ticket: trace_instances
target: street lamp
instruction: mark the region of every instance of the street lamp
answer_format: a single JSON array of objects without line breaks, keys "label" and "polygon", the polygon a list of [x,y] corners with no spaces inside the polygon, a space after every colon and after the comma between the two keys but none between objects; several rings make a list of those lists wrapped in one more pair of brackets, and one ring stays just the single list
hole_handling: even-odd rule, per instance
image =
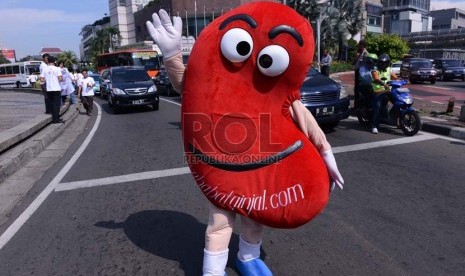
[{"label": "street lamp", "polygon": [[322,72],[321,71],[320,63],[320,59],[321,35],[321,26],[322,20],[323,20],[327,17],[326,14],[323,18],[322,13],[322,12],[326,10],[329,5],[331,5],[331,0],[325,0],[321,1],[317,1],[318,5],[326,5],[322,7],[325,9],[320,9],[319,16],[317,20],[317,53],[318,71]]}]

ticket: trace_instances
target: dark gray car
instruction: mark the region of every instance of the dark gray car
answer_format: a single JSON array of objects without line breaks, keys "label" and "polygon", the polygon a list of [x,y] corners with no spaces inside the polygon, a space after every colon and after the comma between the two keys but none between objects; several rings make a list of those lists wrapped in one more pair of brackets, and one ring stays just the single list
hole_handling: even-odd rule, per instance
[{"label": "dark gray car", "polygon": [[122,66],[120,67],[113,67],[102,71],[100,86],[102,97],[108,99],[108,102],[115,112],[122,107],[127,107],[148,105],[152,105],[154,110],[158,110],[159,106],[159,95],[157,89],[152,80],[147,73],[144,67],[140,66]]},{"label": "dark gray car", "polygon": [[442,81],[450,80],[455,79],[459,79],[463,81],[465,81],[465,68],[459,60],[453,59],[444,58],[434,59],[433,64],[437,71],[438,77]]}]

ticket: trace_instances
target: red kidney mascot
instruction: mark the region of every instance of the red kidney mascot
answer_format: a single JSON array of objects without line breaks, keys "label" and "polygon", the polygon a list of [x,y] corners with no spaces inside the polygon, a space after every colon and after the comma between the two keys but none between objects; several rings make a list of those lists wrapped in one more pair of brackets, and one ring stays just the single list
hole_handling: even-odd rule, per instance
[{"label": "red kidney mascot", "polygon": [[313,31],[309,23],[292,9],[281,4],[269,2],[257,2],[244,5],[232,10],[213,21],[203,30],[194,45],[186,69],[182,63],[181,46],[182,21],[180,17],[173,17],[173,22],[164,10],[160,10],[159,15],[153,13],[153,22],[147,22],[148,31],[161,49],[168,74],[176,90],[182,92],[182,126],[185,154],[196,183],[210,202],[210,215],[205,237],[203,275],[225,275],[229,243],[236,214],[241,215],[241,230],[237,266],[242,275],[273,275],[260,256],[260,249],[264,225],[277,228],[295,228],[309,221],[325,207],[334,184],[342,188],[344,180],[338,170],[331,148],[324,134],[307,108],[301,103],[299,90],[310,67],[314,51]]}]

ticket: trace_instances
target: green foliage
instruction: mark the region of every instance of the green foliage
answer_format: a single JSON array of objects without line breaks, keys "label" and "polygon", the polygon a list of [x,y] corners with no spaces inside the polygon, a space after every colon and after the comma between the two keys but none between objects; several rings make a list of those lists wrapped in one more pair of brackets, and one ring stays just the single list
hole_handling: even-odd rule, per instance
[{"label": "green foliage", "polygon": [[401,60],[403,55],[409,52],[410,48],[409,49],[408,43],[399,36],[395,34],[373,34],[369,33],[365,39],[367,45],[367,49],[369,53],[374,53],[378,55],[384,54],[388,54],[391,60]]},{"label": "green foliage", "polygon": [[356,40],[352,39],[351,38],[348,42],[348,46],[349,48],[348,52],[349,62],[354,65],[356,56],[357,55],[358,43]]},{"label": "green foliage", "polygon": [[78,63],[78,59],[74,52],[70,51],[64,51],[64,52],[58,55],[57,58],[57,65],[61,63],[63,63],[65,68],[73,67],[73,64],[77,64]]},{"label": "green foliage", "polygon": [[330,72],[332,73],[343,72],[352,71],[354,70],[354,66],[350,63],[349,63],[342,61],[334,61],[331,63]]},{"label": "green foliage", "polygon": [[113,35],[118,35],[119,37],[119,32],[118,28],[114,27],[108,27],[103,29],[99,30],[96,31],[95,36],[92,40],[91,44],[90,53],[90,61],[92,64],[96,64],[96,59],[97,55],[109,52],[109,48],[114,47],[110,41],[110,40]]},{"label": "green foliage", "polygon": [[1,53],[0,55],[0,64],[11,63],[8,59],[6,59]]},{"label": "green foliage", "polygon": [[[319,1],[315,0],[290,0],[288,5],[293,8],[304,17],[309,19],[313,24],[314,32],[318,27],[316,25],[321,13],[321,29],[320,33],[321,37],[321,49],[328,48],[339,54],[339,59],[343,58],[345,49],[348,45],[348,40],[361,31],[365,23],[362,17],[364,11],[363,0],[357,0],[350,1],[342,0],[334,0],[328,1],[318,4]],[[317,34],[315,33],[315,39],[317,39]]]}]

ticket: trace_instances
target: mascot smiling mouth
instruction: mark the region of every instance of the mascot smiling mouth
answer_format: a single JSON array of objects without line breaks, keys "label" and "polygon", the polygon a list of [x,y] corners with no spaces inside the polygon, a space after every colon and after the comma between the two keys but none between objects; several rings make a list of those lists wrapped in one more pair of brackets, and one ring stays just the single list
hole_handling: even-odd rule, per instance
[{"label": "mascot smiling mouth", "polygon": [[204,163],[216,168],[228,171],[235,171],[237,172],[253,170],[261,168],[278,162],[282,160],[297,151],[303,147],[303,142],[299,140],[284,150],[267,157],[255,162],[241,163],[237,163],[223,162],[216,160],[216,159],[205,154],[201,151],[195,148],[192,144],[188,143],[188,150],[193,154],[196,159],[201,161]]}]

